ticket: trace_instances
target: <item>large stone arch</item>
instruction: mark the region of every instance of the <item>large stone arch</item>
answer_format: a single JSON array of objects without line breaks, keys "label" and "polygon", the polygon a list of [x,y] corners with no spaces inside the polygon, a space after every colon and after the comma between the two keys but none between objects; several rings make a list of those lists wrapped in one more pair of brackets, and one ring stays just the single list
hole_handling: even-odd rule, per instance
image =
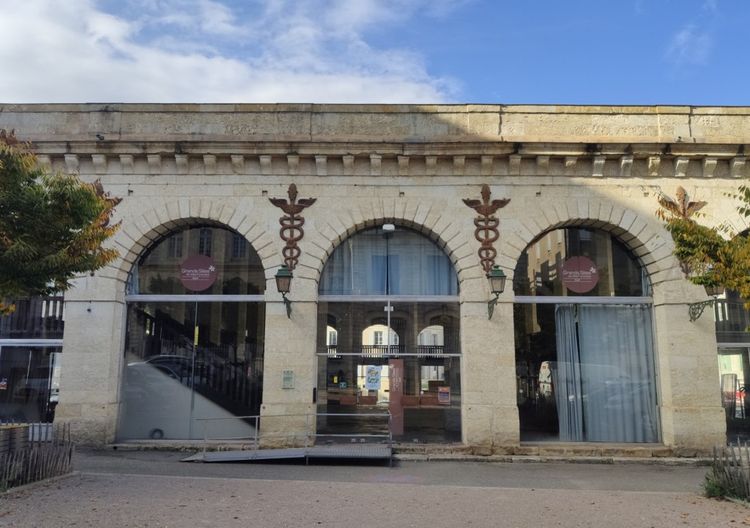
[{"label": "large stone arch", "polygon": [[316,229],[306,229],[305,238],[300,244],[303,248],[303,254],[300,260],[300,270],[302,275],[318,284],[324,267],[331,254],[344,240],[361,231],[387,223],[409,228],[424,235],[438,245],[450,259],[460,286],[467,280],[482,277],[482,272],[478,259],[470,257],[476,254],[476,242],[473,238],[472,215],[463,213],[459,218],[465,218],[467,229],[463,231],[452,212],[446,212],[430,203],[413,199],[397,206],[391,204],[390,211],[383,201],[374,201],[366,206],[344,209],[330,214],[324,219],[314,216],[312,209],[309,217]]},{"label": "large stone arch", "polygon": [[205,199],[167,201],[162,207],[149,209],[145,212],[128,217],[127,222],[123,221],[122,227],[113,238],[112,242],[120,252],[120,257],[107,267],[105,273],[124,283],[139,257],[151,246],[165,236],[176,229],[200,224],[227,228],[244,236],[261,260],[266,276],[266,281],[271,280],[279,264],[274,257],[278,256],[277,241],[266,231],[262,218],[253,219],[240,204],[233,204]]},{"label": "large stone arch", "polygon": [[621,241],[638,259],[644,268],[653,288],[669,280],[683,280],[684,276],[680,268],[679,262],[673,254],[674,244],[669,233],[654,220],[644,218],[633,210],[622,209],[605,202],[588,202],[589,207],[583,214],[577,209],[567,214],[556,214],[552,219],[549,214],[533,216],[528,214],[518,219],[514,230],[510,233],[504,232],[501,236],[501,243],[498,258],[499,262],[512,276],[519,258],[529,245],[546,233],[552,230],[565,227],[586,227],[598,229],[610,233]]}]

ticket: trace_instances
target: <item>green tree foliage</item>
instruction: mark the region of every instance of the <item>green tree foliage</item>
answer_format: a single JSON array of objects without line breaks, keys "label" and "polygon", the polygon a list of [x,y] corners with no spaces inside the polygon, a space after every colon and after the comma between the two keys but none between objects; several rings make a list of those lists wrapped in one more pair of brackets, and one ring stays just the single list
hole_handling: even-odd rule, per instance
[{"label": "green tree foliage", "polygon": [[10,313],[15,307],[7,300],[32,295],[46,295],[67,289],[75,276],[101,268],[118,256],[116,250],[102,247],[102,243],[115,233],[120,224],[109,225],[114,208],[121,200],[105,193],[100,182],[84,183],[77,176],[58,173],[50,173],[41,168],[28,144],[19,143],[13,134],[0,129],[0,314]]},{"label": "green tree foliage", "polygon": [[[682,264],[682,269],[693,283],[711,287],[720,287],[738,291],[742,298],[750,300],[750,238],[744,234],[733,233],[725,226],[709,227],[698,222],[699,212],[707,202],[690,202],[686,191],[681,187],[677,188],[676,200],[663,195],[659,199],[661,208],[656,214],[663,220],[675,243],[675,255]],[[750,216],[750,190],[743,185],[735,196],[739,201],[738,211],[746,217]]]}]

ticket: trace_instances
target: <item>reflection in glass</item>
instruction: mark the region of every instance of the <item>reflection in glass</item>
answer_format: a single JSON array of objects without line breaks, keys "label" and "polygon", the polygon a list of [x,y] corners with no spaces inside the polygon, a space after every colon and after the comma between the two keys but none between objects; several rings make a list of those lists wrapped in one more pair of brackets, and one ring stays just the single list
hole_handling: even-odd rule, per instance
[{"label": "reflection in glass", "polygon": [[722,405],[725,412],[727,428],[727,438],[729,442],[746,441],[750,438],[750,416],[748,416],[748,381],[750,377],[750,356],[748,347],[719,347],[718,361],[719,369],[719,383]]},{"label": "reflection in glass", "polygon": [[658,442],[658,424],[651,312],[649,305],[590,305],[516,304],[515,313],[518,400],[522,440],[545,440],[611,442]]},{"label": "reflection in glass", "polygon": [[[248,251],[245,239],[234,232],[227,229],[212,227],[191,227],[174,232],[159,241],[146,252],[134,270],[129,283],[129,294],[224,294],[243,295],[262,294],[265,288],[265,277],[260,259],[254,251]],[[189,257],[203,254],[211,258],[216,269],[216,280],[210,288],[196,292],[187,290],[180,280],[180,264]]]},{"label": "reflection in glass", "polygon": [[[646,282],[640,266],[635,258],[621,242],[609,233],[598,230],[582,228],[563,228],[547,232],[530,245],[518,260],[514,275],[514,290],[516,295],[575,296],[640,296],[648,294],[644,286]],[[598,278],[597,282],[588,291],[577,293],[564,286],[562,279],[562,270],[565,262],[574,257],[585,257],[593,262]]]},{"label": "reflection in glass", "polygon": [[14,300],[15,311],[11,314],[0,317],[0,338],[7,339],[62,339],[64,327],[64,299],[62,294],[51,296],[40,296]]},{"label": "reflection in glass", "polygon": [[[390,411],[403,417],[403,432],[395,432],[397,439],[424,442],[460,441],[460,363],[458,303],[392,303],[390,347],[387,340],[386,317],[382,303],[321,303],[319,307],[319,332],[318,411],[322,413],[356,413],[358,417],[327,417],[319,419],[318,430],[319,434],[383,432],[384,421],[368,419],[365,413]],[[396,366],[403,375],[395,387],[392,378],[395,361],[402,362]],[[394,408],[396,390],[398,390],[398,408]]]},{"label": "reflection in glass", "polygon": [[[227,418],[259,414],[262,388],[264,307],[261,303],[161,303],[129,303],[125,369],[122,393],[122,406],[118,436],[122,439],[135,438],[171,438],[178,439],[203,438],[203,418]],[[228,438],[253,436],[253,428],[241,421],[228,419],[211,422],[212,435]]]},{"label": "reflection in glass", "polygon": [[55,408],[59,400],[61,347],[17,346],[0,346],[0,422],[53,422]]},{"label": "reflection in glass", "polygon": [[546,233],[530,244],[519,259],[514,276],[515,295],[559,297],[549,304],[515,304],[514,309],[518,402],[522,440],[545,440],[611,442],[658,442],[658,420],[651,310],[651,304],[606,304],[580,303],[580,296],[607,296],[642,297],[650,293],[646,276],[638,261],[619,240],[603,230],[576,228],[557,229]]}]

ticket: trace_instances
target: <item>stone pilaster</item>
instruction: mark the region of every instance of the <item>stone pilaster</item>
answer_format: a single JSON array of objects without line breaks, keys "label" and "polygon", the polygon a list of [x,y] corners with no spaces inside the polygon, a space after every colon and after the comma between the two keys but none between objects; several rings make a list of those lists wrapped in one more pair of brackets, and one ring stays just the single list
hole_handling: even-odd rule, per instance
[{"label": "stone pilaster", "polygon": [[464,443],[484,451],[504,446],[519,445],[519,421],[516,400],[515,358],[513,320],[513,304],[506,301],[497,304],[492,319],[488,321],[486,300],[461,303],[462,399],[462,431]]},{"label": "stone pilaster", "polygon": [[678,450],[688,448],[691,453],[697,450],[707,452],[714,446],[725,443],[725,415],[720,403],[720,396],[715,325],[710,306],[697,321],[690,322],[687,303],[707,300],[703,289],[684,280],[673,280],[654,285],[655,345],[663,443]]},{"label": "stone pilaster", "polygon": [[123,301],[124,284],[119,280],[95,276],[76,280],[74,287],[65,293],[65,321],[60,388],[60,401],[56,411],[56,421],[70,423],[73,436],[78,443],[88,445],[101,445],[112,442],[115,437],[118,413],[120,384],[123,358],[123,341],[126,308]]},{"label": "stone pilaster", "polygon": [[[301,280],[295,276],[292,282],[292,291],[288,296],[292,302],[291,319],[287,317],[285,307],[272,280],[268,282],[266,312],[263,391],[261,411],[261,436],[265,445],[287,445],[301,442],[304,437],[300,435],[309,430],[315,432],[313,393],[317,377],[316,337],[317,327],[317,304],[314,300],[316,296],[312,281]],[[293,388],[283,388],[283,371],[291,371],[293,375]],[[273,418],[280,415],[285,417]]]}]

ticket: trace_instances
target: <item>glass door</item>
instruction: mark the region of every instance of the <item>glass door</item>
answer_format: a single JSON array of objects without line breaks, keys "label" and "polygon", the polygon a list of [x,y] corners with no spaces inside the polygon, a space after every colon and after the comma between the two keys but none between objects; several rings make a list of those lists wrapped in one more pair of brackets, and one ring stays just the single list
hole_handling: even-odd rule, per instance
[{"label": "glass door", "polygon": [[[328,414],[319,419],[318,433],[323,434],[361,434],[378,428],[377,420],[366,414],[391,412],[391,433],[396,439],[424,442],[460,441],[460,408],[461,402],[458,303],[389,301],[381,302],[334,303],[319,303],[321,329],[318,334],[326,340],[319,343],[318,396],[318,412]],[[382,417],[378,424],[382,431]]]}]

